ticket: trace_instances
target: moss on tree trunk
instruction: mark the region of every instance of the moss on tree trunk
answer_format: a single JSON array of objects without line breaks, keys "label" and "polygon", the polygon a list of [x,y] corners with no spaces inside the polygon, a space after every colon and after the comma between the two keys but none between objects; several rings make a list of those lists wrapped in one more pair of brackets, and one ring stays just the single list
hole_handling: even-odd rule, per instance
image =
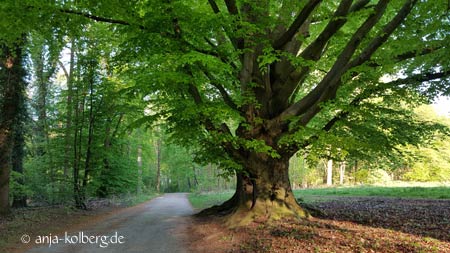
[{"label": "moss on tree trunk", "polygon": [[288,170],[289,162],[289,158],[285,158],[275,159],[263,154],[252,154],[249,158],[243,171],[237,173],[237,182],[236,191],[232,198],[220,205],[205,210],[200,214],[216,214],[223,215],[226,223],[229,227],[233,227],[246,225],[254,221],[265,222],[287,218],[292,218],[296,219],[309,217],[308,212],[301,207],[297,202],[291,188]]}]

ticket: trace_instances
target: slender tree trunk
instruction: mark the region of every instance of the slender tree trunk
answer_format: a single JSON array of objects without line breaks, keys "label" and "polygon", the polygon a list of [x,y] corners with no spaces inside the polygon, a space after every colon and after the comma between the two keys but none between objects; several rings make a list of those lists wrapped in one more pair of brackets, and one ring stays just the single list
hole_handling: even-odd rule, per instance
[{"label": "slender tree trunk", "polygon": [[192,187],[190,178],[191,177],[187,176],[187,180],[188,190],[191,191],[191,187]]},{"label": "slender tree trunk", "polygon": [[24,94],[25,84],[23,79],[25,74],[23,67],[22,49],[20,45],[16,45],[12,48],[5,46],[0,46],[0,86],[2,84],[0,102],[1,100],[0,109],[1,116],[0,119],[0,215],[5,215],[10,212],[9,193],[10,173],[13,164],[12,157],[14,145],[14,138],[16,133],[15,124],[23,112],[19,106],[18,102],[24,99]]},{"label": "slender tree trunk", "polygon": [[[74,154],[73,158],[73,191],[74,197],[75,207],[81,209],[86,209],[86,206],[84,202],[84,195],[82,186],[82,182],[80,178],[80,174],[82,143],[82,138],[84,119],[84,106],[85,102],[86,94],[82,95],[83,98],[80,101],[80,86],[76,90],[75,100],[74,102],[75,108],[74,129],[73,150]],[[77,73],[81,73],[78,70]]]},{"label": "slender tree trunk", "polygon": [[160,137],[158,137],[156,144],[156,157],[157,155],[156,164],[157,169],[156,174],[156,191],[159,192],[160,192],[161,182],[161,147],[162,141]]},{"label": "slender tree trunk", "polygon": [[36,144],[37,148],[36,153],[39,156],[43,156],[45,152],[45,135],[47,115],[46,105],[47,91],[47,85],[44,79],[44,62],[42,48],[38,54],[37,59],[35,63],[36,65],[36,69],[37,95],[36,109],[37,111],[38,117],[37,121],[36,134],[35,138],[37,143]]},{"label": "slender tree trunk", "polygon": [[301,162],[302,170],[302,174],[301,187],[304,188],[308,188],[307,172],[306,163],[305,161],[307,157],[306,153],[302,158],[302,164]]},{"label": "slender tree trunk", "polygon": [[105,136],[103,144],[104,152],[105,155],[103,159],[103,169],[101,172],[100,176],[101,184],[99,188],[98,187],[97,195],[100,197],[105,197],[109,194],[107,185],[106,181],[111,169],[110,160],[109,162],[108,155],[110,154],[112,145],[112,141],[113,139],[117,134],[124,115],[125,114],[121,113],[120,112],[118,120],[113,131],[112,132],[111,126],[113,119],[109,117],[107,118],[107,122],[105,130]]},{"label": "slender tree trunk", "polygon": [[140,194],[142,191],[142,146],[140,143],[137,148],[137,164],[138,168],[137,187],[137,194]]},{"label": "slender tree trunk", "polygon": [[83,180],[82,186],[83,190],[86,189],[88,181],[89,174],[91,170],[91,165],[92,151],[91,153],[93,139],[94,137],[94,126],[95,118],[93,112],[93,84],[94,80],[90,80],[89,95],[89,106],[90,106],[89,111],[89,115],[88,136],[88,141],[86,151],[85,164]]},{"label": "slender tree trunk", "polygon": [[344,184],[345,171],[346,167],[346,162],[344,161],[342,161],[339,166],[339,170],[340,174],[338,175],[340,175],[339,180],[340,178],[339,182],[341,185]]},{"label": "slender tree trunk", "polygon": [[196,171],[195,166],[191,167],[193,168],[193,178],[194,182],[192,183],[194,183],[194,187],[198,186],[199,184],[197,177],[197,175]]},{"label": "slender tree trunk", "polygon": [[64,163],[63,172],[64,177],[67,177],[69,173],[69,169],[71,166],[71,154],[70,156],[72,145],[71,146],[72,124],[72,110],[74,109],[72,99],[73,101],[73,74],[75,62],[75,41],[74,38],[71,42],[71,46],[69,67],[69,71],[67,71],[64,65],[59,61],[60,66],[63,70],[66,78],[67,86],[66,118],[65,135]]},{"label": "slender tree trunk", "polygon": [[105,136],[103,144],[104,153],[105,155],[103,159],[103,169],[100,173],[99,180],[100,178],[101,184],[97,191],[97,196],[102,197],[106,197],[108,194],[108,190],[105,183],[107,175],[109,174],[110,170],[110,163],[108,157],[111,147],[111,127],[112,119],[108,116],[105,131]]},{"label": "slender tree trunk", "polygon": [[332,176],[333,164],[333,160],[331,159],[329,159],[327,163],[327,178],[326,183],[329,187],[330,186],[333,184],[332,181]]},{"label": "slender tree trunk", "polygon": [[79,112],[77,108],[75,111],[75,122],[74,126],[75,132],[74,130],[73,149],[74,154],[73,157],[73,190],[75,205],[76,208],[80,208],[81,210],[83,207],[83,201],[82,201],[80,185],[79,180],[79,162],[78,155],[79,157],[78,142],[78,137],[79,133],[78,128],[78,124]]}]

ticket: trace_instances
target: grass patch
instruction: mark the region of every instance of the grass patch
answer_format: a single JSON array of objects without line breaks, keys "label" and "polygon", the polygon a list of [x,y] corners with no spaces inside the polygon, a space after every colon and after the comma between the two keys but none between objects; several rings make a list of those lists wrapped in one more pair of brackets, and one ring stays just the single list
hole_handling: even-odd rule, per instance
[{"label": "grass patch", "polygon": [[444,199],[450,199],[450,186],[434,186],[430,187],[424,186],[392,186],[388,187],[384,186],[354,186],[352,187],[340,187],[324,188],[308,189],[294,190],[294,194],[308,202],[317,198],[317,196],[325,197],[338,196],[370,196],[387,197],[410,198]]},{"label": "grass patch", "polygon": [[[391,184],[390,186],[352,186],[340,187],[318,188],[294,190],[294,194],[297,198],[301,198],[303,202],[310,203],[332,200],[334,196],[371,196],[386,197],[409,198],[443,199],[450,199],[450,186],[441,184],[423,183],[402,183]],[[189,199],[194,208],[201,209],[220,204],[229,199],[233,195],[233,191],[228,191],[226,192],[213,192],[193,193],[189,194]]]},{"label": "grass patch", "polygon": [[234,192],[232,191],[227,191],[225,192],[211,192],[193,193],[189,194],[188,198],[194,208],[198,209],[202,209],[223,203],[225,201],[231,198]]}]

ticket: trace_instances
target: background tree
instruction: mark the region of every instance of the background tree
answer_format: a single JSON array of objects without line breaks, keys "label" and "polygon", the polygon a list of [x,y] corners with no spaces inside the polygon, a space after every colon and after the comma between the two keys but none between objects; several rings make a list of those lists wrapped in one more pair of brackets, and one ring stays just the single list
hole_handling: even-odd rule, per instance
[{"label": "background tree", "polygon": [[[20,175],[22,173],[23,151],[23,130],[24,118],[26,118],[25,101],[25,77],[26,73],[24,69],[23,49],[24,39],[20,39],[11,45],[1,44],[0,59],[0,82],[1,86],[0,105],[0,195],[0,215],[8,214],[10,211],[9,191],[10,179],[10,174],[12,169]],[[16,205],[23,205],[24,195],[15,195],[14,198]]]}]

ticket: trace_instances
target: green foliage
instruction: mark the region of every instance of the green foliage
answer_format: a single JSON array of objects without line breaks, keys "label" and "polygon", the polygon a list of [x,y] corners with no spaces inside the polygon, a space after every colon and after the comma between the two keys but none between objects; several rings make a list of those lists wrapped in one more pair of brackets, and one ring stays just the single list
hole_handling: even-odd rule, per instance
[{"label": "green foliage", "polygon": [[353,176],[354,177],[354,181],[360,184],[367,184],[371,185],[376,184],[385,184],[390,182],[393,180],[391,176],[388,172],[382,169],[378,168],[362,168],[355,172]]},{"label": "green foliage", "polygon": [[417,156],[416,160],[411,164],[411,166],[403,176],[406,180],[427,182],[428,181],[439,181],[443,182],[450,181],[450,173],[449,169],[450,159],[450,142],[447,138],[442,140],[435,140],[429,147],[425,147],[411,148],[413,153]]},{"label": "green foliage", "polygon": [[188,195],[189,200],[193,207],[197,209],[202,209],[213,206],[214,205],[218,205],[222,203],[228,199],[230,199],[233,194],[234,193],[230,191],[228,192],[218,192],[196,193],[192,193]]},{"label": "green foliage", "polygon": [[19,173],[15,171],[11,171],[10,180],[10,199],[13,199],[15,195],[16,196],[30,196],[33,192],[28,184],[24,184],[25,175],[21,173]]},{"label": "green foliage", "polygon": [[[276,43],[297,18],[307,1],[237,1],[237,15],[230,13],[225,3],[217,0],[218,10],[211,9],[210,1],[183,0],[167,1],[36,1],[4,0],[0,5],[0,16],[7,17],[0,21],[0,43],[6,42],[10,44],[25,35],[29,36],[30,81],[38,80],[38,66],[44,67],[48,76],[47,90],[46,119],[39,119],[37,109],[32,112],[34,123],[29,127],[26,183],[30,186],[32,198],[54,203],[68,200],[72,182],[86,196],[103,196],[153,188],[156,182],[154,142],[163,137],[162,183],[166,191],[194,190],[227,183],[210,179],[220,174],[231,179],[236,170],[244,170],[248,154],[263,153],[274,159],[288,157],[299,151],[302,161],[295,166],[291,176],[304,178],[303,185],[319,184],[323,175],[323,159],[360,163],[348,176],[358,182],[375,182],[387,180],[386,173],[395,173],[409,180],[449,180],[447,152],[448,140],[436,140],[448,134],[448,125],[419,117],[413,111],[418,105],[430,102],[436,96],[449,93],[449,38],[450,22],[446,16],[447,0],[417,1],[402,23],[390,35],[386,31],[388,25],[400,11],[405,1],[388,1],[386,10],[364,36],[353,40],[356,31],[363,31],[362,24],[375,13],[373,1],[363,8],[338,17],[334,13],[343,1],[321,1],[308,17],[304,26],[297,27],[287,42],[277,48]],[[56,65],[59,59],[71,77],[64,77]],[[327,27],[339,20],[344,22],[341,27],[328,32]],[[141,168],[136,161],[139,147],[143,150]],[[67,49],[74,55],[71,63],[67,63]],[[45,131],[38,131],[34,125],[45,126]],[[162,124],[164,133],[156,133]],[[374,51],[366,50],[379,43]],[[364,59],[360,64],[349,64]],[[429,149],[424,144],[435,146]]]}]

